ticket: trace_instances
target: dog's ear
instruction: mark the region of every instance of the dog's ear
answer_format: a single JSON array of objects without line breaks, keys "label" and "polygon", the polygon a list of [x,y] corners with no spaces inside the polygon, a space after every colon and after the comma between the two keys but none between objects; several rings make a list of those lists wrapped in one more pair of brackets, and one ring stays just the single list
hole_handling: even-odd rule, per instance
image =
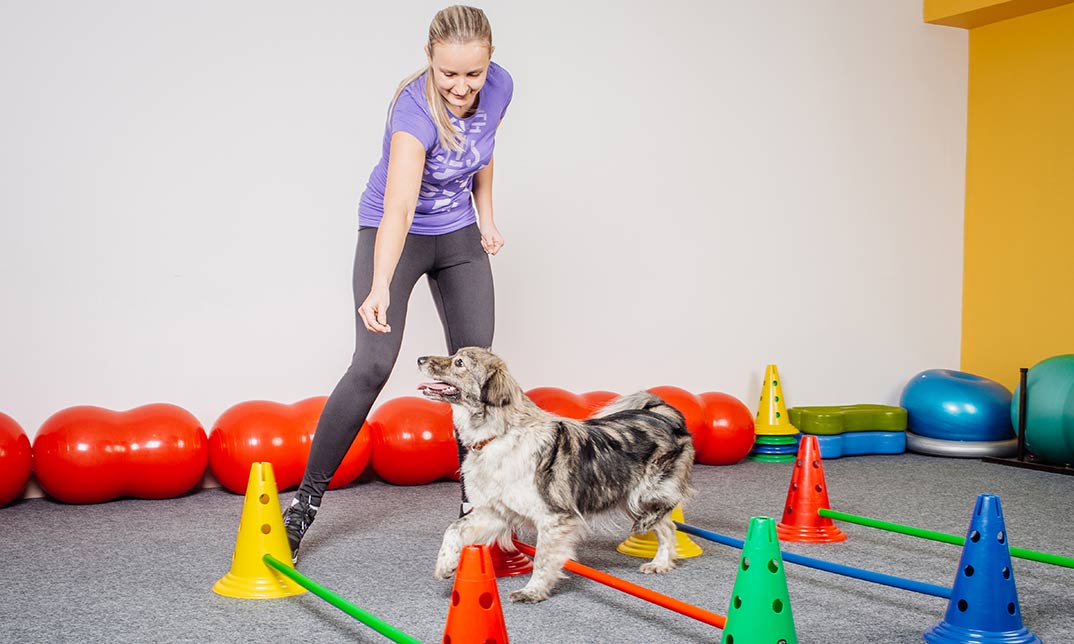
[{"label": "dog's ear", "polygon": [[485,404],[492,406],[501,407],[506,406],[512,402],[512,398],[513,390],[509,378],[503,369],[498,368],[493,370],[483,385],[481,392],[481,401]]}]

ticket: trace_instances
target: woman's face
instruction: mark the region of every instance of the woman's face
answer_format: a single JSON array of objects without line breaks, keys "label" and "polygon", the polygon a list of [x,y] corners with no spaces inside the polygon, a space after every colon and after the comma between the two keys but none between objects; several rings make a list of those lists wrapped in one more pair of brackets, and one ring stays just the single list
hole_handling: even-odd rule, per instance
[{"label": "woman's face", "polygon": [[487,43],[477,40],[464,43],[436,43],[431,52],[427,52],[435,86],[455,115],[460,116],[466,113],[473,105],[478,92],[485,83],[492,52]]}]

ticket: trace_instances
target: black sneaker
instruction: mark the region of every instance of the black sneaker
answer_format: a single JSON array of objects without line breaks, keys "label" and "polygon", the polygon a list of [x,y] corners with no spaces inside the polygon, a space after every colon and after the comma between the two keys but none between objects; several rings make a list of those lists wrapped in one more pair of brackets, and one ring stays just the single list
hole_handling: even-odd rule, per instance
[{"label": "black sneaker", "polygon": [[302,538],[312,523],[319,506],[313,506],[307,501],[302,501],[297,497],[292,500],[291,504],[283,513],[283,522],[288,539],[292,555],[292,564],[297,563],[299,546]]}]

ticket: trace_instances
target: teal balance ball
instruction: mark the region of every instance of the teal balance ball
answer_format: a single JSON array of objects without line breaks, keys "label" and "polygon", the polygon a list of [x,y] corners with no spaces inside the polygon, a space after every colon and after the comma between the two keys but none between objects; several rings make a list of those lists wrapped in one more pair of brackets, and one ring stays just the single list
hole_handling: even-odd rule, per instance
[{"label": "teal balance ball", "polygon": [[[1028,370],[1027,379],[1026,449],[1044,461],[1055,464],[1074,464],[1074,355],[1060,355],[1043,360]],[[1017,429],[1019,422],[1018,403],[1021,385],[1015,391],[1010,408],[1010,415],[1013,426]]]},{"label": "teal balance ball", "polygon": [[941,440],[982,442],[1009,440],[1015,436],[1010,418],[1011,392],[1001,384],[987,378],[955,370],[934,369],[921,372],[912,378],[903,389],[899,405],[907,410],[909,431],[917,435]]}]

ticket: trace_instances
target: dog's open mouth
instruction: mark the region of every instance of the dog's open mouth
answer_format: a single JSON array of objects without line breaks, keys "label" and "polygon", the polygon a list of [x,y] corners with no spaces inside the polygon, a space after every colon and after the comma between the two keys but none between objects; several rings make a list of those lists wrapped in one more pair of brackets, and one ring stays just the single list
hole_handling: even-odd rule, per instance
[{"label": "dog's open mouth", "polygon": [[454,399],[459,397],[460,392],[455,386],[440,382],[421,383],[418,388],[425,397],[440,399]]}]

